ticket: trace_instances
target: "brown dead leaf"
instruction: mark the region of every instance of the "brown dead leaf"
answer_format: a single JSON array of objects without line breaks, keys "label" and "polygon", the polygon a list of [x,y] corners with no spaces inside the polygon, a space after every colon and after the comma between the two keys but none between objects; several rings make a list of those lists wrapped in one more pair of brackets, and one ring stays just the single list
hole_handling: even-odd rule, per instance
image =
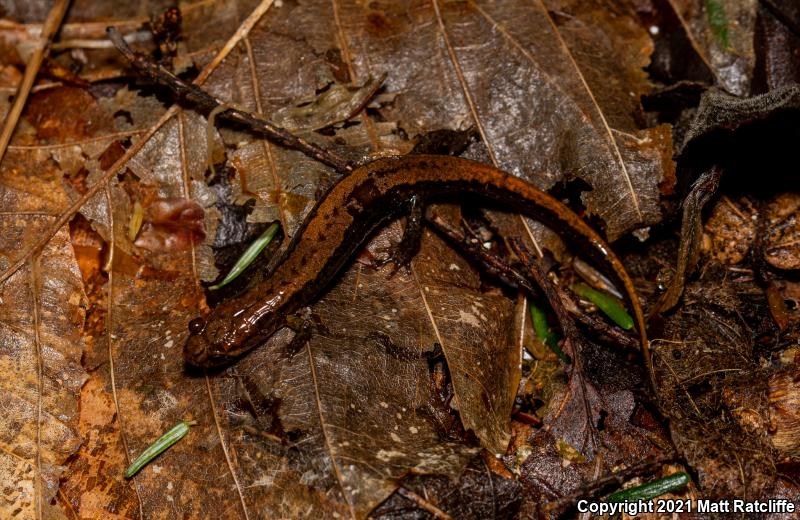
[{"label": "brown dead leaf", "polygon": [[705,225],[704,248],[716,261],[726,265],[734,265],[743,261],[753,244],[755,238],[757,213],[751,202],[744,198],[734,201],[723,195],[716,203]]},{"label": "brown dead leaf", "polygon": [[[51,505],[58,491],[60,479],[65,476],[67,460],[76,453],[81,443],[78,420],[80,390],[87,376],[81,365],[82,341],[80,334],[84,315],[85,301],[80,277],[66,232],[61,230],[48,247],[25,268],[19,271],[0,288],[0,367],[1,379],[0,404],[4,411],[0,424],[0,481],[5,483],[0,516],[28,518],[59,513]],[[48,218],[45,213],[3,212],[0,216],[0,235],[2,239],[0,268],[8,265],[8,253],[25,243],[24,236],[38,225],[46,225]],[[28,196],[5,187],[2,198],[10,204],[3,209],[19,207],[19,198]]]},{"label": "brown dead leaf", "polygon": [[[59,142],[79,141],[89,138],[113,132],[111,117],[99,107],[97,102],[86,90],[74,87],[60,87],[46,90],[36,94],[29,100],[28,109],[24,115],[27,120],[35,129],[41,144],[52,141]],[[69,124],[64,123],[69,120]]]},{"label": "brown dead leaf", "polygon": [[800,193],[786,193],[777,197],[766,207],[767,229],[767,235],[765,239],[764,250],[765,259],[771,265],[780,269],[800,269],[800,222],[798,222],[798,210],[800,210]]},{"label": "brown dead leaf", "polygon": [[[753,87],[754,91],[759,93],[784,87],[800,82],[800,64],[796,58],[800,49],[800,6],[794,3],[777,0],[763,0],[759,3],[754,45],[757,55],[756,61],[757,65],[761,62],[762,68],[757,67]],[[758,74],[762,69],[764,73]]]},{"label": "brown dead leaf", "polygon": [[[120,441],[120,431],[117,419],[117,409],[111,393],[104,385],[109,375],[106,369],[91,374],[89,379],[82,389],[80,395],[81,408],[80,427],[83,442],[69,468],[70,473],[62,483],[60,491],[67,505],[67,509],[72,508],[86,517],[132,518],[140,514],[140,507],[136,495],[131,492],[129,483],[119,478],[119,471],[128,464],[123,445]],[[73,506],[69,500],[73,497],[79,498]],[[116,516],[107,516],[113,511]]]},{"label": "brown dead leaf", "polygon": [[753,47],[753,37],[758,0],[668,0],[684,27],[691,43],[695,50],[715,76],[718,86],[734,95],[742,96],[749,95],[755,59]]},{"label": "brown dead leaf", "polygon": [[[341,12],[347,42],[356,67],[373,74],[387,71],[386,90],[399,93],[393,104],[382,111],[387,119],[396,120],[410,136],[443,127],[462,128],[476,124],[493,163],[546,189],[559,181],[580,178],[593,188],[581,196],[588,210],[604,219],[609,237],[615,239],[626,232],[659,221],[658,184],[672,165],[663,155],[670,148],[667,128],[640,131],[634,122],[638,96],[646,89],[645,77],[639,68],[646,64],[651,43],[648,36],[616,2],[557,2],[443,3],[423,4],[410,11],[398,4],[349,6]],[[630,56],[630,61],[620,61],[620,56]],[[390,37],[392,46],[383,44]],[[592,46],[590,54],[583,46]]]}]

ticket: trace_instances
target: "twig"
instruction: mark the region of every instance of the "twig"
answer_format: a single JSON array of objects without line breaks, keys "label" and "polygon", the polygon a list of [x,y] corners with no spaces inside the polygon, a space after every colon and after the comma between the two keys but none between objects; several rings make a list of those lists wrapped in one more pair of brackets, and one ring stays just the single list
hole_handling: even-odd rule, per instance
[{"label": "twig", "polygon": [[527,271],[543,291],[551,307],[555,313],[565,337],[574,341],[580,341],[580,335],[562,300],[559,296],[553,284],[547,279],[546,274],[539,264],[533,260],[530,254],[522,241],[516,238],[509,239],[509,244],[514,253],[527,268]]},{"label": "twig", "polygon": [[[138,72],[169,88],[178,98],[186,101],[206,112],[210,112],[222,106],[228,106],[225,102],[218,100],[194,84],[188,84],[161,66],[155,63],[143,54],[132,51],[115,27],[110,27],[108,31],[109,37],[120,52]],[[309,157],[333,168],[340,173],[346,173],[353,169],[352,165],[342,157],[302,138],[294,135],[290,132],[248,112],[232,107],[221,111],[217,117],[235,123],[244,125],[265,135],[270,139],[286,146],[300,151]]]},{"label": "twig", "polygon": [[639,349],[640,343],[637,339],[632,337],[619,328],[608,323],[595,314],[583,313],[574,300],[568,293],[558,286],[556,289],[568,311],[584,326],[598,334],[612,340],[623,347],[635,350]]},{"label": "twig", "polygon": [[545,509],[549,512],[559,514],[565,512],[569,508],[575,505],[580,498],[595,498],[605,493],[614,487],[618,487],[634,477],[645,475],[651,475],[664,464],[673,461],[678,457],[676,453],[672,452],[653,460],[647,460],[643,462],[597,479],[585,485],[574,493],[547,503]]},{"label": "twig", "polygon": [[401,496],[414,502],[418,506],[431,514],[436,518],[440,520],[453,520],[453,517],[440,509],[433,504],[416,493],[404,487],[399,487],[396,492]]},{"label": "twig", "polygon": [[432,226],[434,230],[442,235],[445,239],[479,264],[486,273],[497,278],[510,287],[516,289],[520,287],[532,295],[537,295],[538,291],[532,282],[499,257],[485,250],[477,239],[472,239],[454,230],[439,217],[434,216],[430,218],[426,217],[426,222]]},{"label": "twig", "polygon": [[53,37],[57,33],[70,2],[69,0],[56,0],[43,25],[40,39],[36,48],[28,60],[23,78],[20,84],[0,135],[0,162],[1,162],[26,102],[45,55],[51,45]]},{"label": "twig", "polygon": [[702,212],[707,203],[713,198],[717,191],[722,175],[722,171],[715,167],[704,173],[696,180],[684,202],[678,258],[675,273],[666,292],[663,293],[650,313],[651,318],[668,311],[676,305],[683,293],[687,278],[691,275],[697,264],[699,258],[703,227],[702,220]]},{"label": "twig", "polygon": [[[459,248],[462,252],[478,262],[486,273],[497,278],[508,286],[515,289],[521,288],[533,296],[539,294],[533,282],[526,276],[497,256],[483,249],[478,242],[474,242],[453,230],[437,217],[425,219],[433,228],[452,244]],[[639,349],[639,342],[618,328],[608,324],[598,317],[583,313],[565,291],[557,288],[558,293],[566,309],[577,321],[590,330],[615,342],[623,347],[635,350]]]},{"label": "twig", "polygon": [[754,244],[749,255],[752,259],[753,273],[759,286],[763,288],[769,312],[774,324],[781,333],[789,326],[789,311],[782,295],[772,278],[765,254],[768,231],[767,205],[764,201],[760,201],[757,210],[757,218]]}]

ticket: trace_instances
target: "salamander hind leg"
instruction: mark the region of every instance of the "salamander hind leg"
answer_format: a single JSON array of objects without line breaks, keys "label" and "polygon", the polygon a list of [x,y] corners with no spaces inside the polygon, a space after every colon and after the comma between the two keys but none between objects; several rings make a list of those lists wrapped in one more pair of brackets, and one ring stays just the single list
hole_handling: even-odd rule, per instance
[{"label": "salamander hind leg", "polygon": [[308,307],[302,311],[287,317],[287,326],[295,332],[295,335],[287,346],[285,351],[289,359],[293,358],[298,352],[304,348],[307,342],[311,340],[312,335],[317,331],[317,326],[314,322]]},{"label": "salamander hind leg", "polygon": [[422,236],[425,206],[421,197],[417,195],[413,195],[407,202],[408,212],[406,218],[406,223],[403,235],[401,240],[396,246],[392,247],[387,258],[379,263],[379,265],[384,265],[388,263],[394,263],[394,268],[389,276],[394,276],[400,268],[408,268],[413,258],[419,250]]}]

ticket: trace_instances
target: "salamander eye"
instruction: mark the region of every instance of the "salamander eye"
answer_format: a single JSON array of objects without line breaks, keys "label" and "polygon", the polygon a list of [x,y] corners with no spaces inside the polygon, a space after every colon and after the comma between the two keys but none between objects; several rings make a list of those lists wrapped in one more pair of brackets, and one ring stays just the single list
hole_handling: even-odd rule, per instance
[{"label": "salamander eye", "polygon": [[201,334],[205,327],[205,322],[202,318],[198,317],[191,320],[188,325],[189,332],[194,335]]}]

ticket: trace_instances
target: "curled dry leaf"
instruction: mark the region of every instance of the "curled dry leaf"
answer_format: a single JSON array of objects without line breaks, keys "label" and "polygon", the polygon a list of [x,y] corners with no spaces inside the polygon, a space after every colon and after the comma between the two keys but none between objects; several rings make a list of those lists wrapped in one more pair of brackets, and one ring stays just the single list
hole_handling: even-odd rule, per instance
[{"label": "curled dry leaf", "polygon": [[755,24],[758,0],[668,0],[684,27],[694,49],[712,72],[719,86],[730,93],[740,96],[749,95],[755,59],[752,36]]},{"label": "curled dry leaf", "polygon": [[[744,157],[751,156],[746,164],[754,166],[748,171],[759,171],[781,159],[792,153],[792,148],[786,145],[792,142],[793,134],[786,131],[781,118],[791,118],[800,108],[800,87],[793,85],[761,95],[748,98],[739,98],[711,88],[703,94],[690,128],[680,149],[681,158],[693,164],[708,158],[728,166],[734,165]],[[754,146],[763,139],[766,146],[753,153]],[[757,122],[773,121],[773,126],[756,127]],[[746,133],[753,129],[760,134]],[[737,136],[743,136],[745,140],[741,139],[737,142]]]},{"label": "curled dry leaf", "polygon": [[203,241],[205,237],[204,220],[204,211],[197,203],[190,199],[176,198],[154,200],[148,207],[144,208],[144,219],[139,233],[134,243],[137,246],[153,252],[180,251],[189,250],[194,245]]},{"label": "curled dry leaf", "polygon": [[763,77],[756,77],[753,86],[754,92],[760,92],[779,89],[794,84],[800,83],[800,62],[795,58],[800,50],[800,6],[794,2],[785,2],[781,0],[760,0],[759,5],[754,45],[757,50],[757,55],[762,61]]},{"label": "curled dry leaf", "polygon": [[703,246],[705,252],[709,254],[717,261],[725,265],[734,265],[743,261],[750,250],[755,238],[757,213],[755,208],[746,197],[734,200],[722,195],[714,205],[710,215],[704,226],[705,232]]},{"label": "curled dry leaf", "polygon": [[769,391],[769,431],[773,445],[782,453],[794,457],[800,456],[800,376],[798,372],[799,364],[795,362],[770,377],[768,381]]},{"label": "curled dry leaf", "polygon": [[715,168],[701,175],[693,185],[683,204],[683,216],[681,226],[681,235],[676,270],[667,290],[659,299],[654,310],[656,312],[665,312],[676,305],[683,291],[686,278],[691,275],[698,262],[702,240],[702,210],[716,193],[722,174],[720,170]]},{"label": "curled dry leaf", "polygon": [[800,269],[800,217],[800,193],[786,193],[778,196],[769,203],[766,208],[767,227],[764,248],[764,256],[767,262],[778,269]]},{"label": "curled dry leaf", "polygon": [[312,99],[296,101],[294,106],[283,108],[272,115],[271,120],[277,125],[296,132],[307,132],[321,129],[334,124],[343,122],[355,116],[362,108],[368,104],[375,93],[381,86],[383,78],[368,77],[364,84],[358,87],[351,87],[331,81],[324,86],[319,94]]}]

